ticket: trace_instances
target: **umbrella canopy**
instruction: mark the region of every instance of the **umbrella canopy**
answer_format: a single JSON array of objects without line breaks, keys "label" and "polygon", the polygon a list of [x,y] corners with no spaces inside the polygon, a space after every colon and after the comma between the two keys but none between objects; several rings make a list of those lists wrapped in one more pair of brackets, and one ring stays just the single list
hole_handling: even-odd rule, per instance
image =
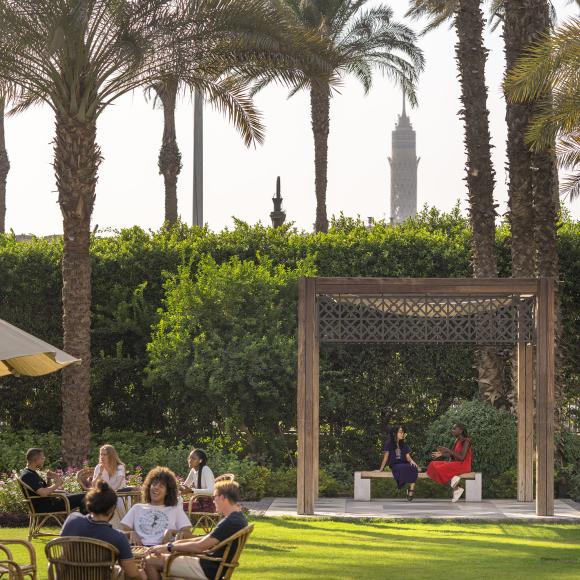
[{"label": "umbrella canopy", "polygon": [[0,319],[0,377],[12,374],[16,375],[39,376],[54,372],[74,363],[81,362],[72,356]]}]

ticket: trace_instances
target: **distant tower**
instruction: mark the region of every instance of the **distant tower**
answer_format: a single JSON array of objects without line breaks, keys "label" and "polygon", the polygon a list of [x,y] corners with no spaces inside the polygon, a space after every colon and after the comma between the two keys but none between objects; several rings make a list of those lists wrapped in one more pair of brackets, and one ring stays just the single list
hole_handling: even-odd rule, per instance
[{"label": "distant tower", "polygon": [[280,227],[285,221],[286,213],[282,209],[282,202],[281,191],[280,178],[278,175],[276,182],[276,194],[274,198],[272,198],[274,209],[275,210],[270,213],[270,217],[272,222],[272,227]]},{"label": "distant tower", "polygon": [[392,155],[389,159],[391,170],[391,223],[396,224],[400,223],[409,217],[416,215],[417,211],[417,170],[419,159],[416,155],[416,136],[406,112],[405,94],[403,94],[403,109],[395,129],[392,133]]}]

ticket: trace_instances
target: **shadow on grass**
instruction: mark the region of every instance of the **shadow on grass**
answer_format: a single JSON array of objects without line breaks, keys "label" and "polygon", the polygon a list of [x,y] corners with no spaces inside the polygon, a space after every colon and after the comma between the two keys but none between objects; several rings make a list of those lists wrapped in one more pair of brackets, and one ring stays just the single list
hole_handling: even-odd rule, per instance
[{"label": "shadow on grass", "polygon": [[278,552],[285,553],[294,551],[298,549],[298,546],[290,544],[286,547],[277,547],[260,544],[252,543],[251,548],[252,551],[269,552]]},{"label": "shadow on grass", "polygon": [[[303,518],[292,516],[271,517],[265,516],[252,517],[253,521],[263,521],[277,527],[288,529],[317,530],[335,533],[340,532],[345,533],[349,530],[337,530],[331,523],[341,523],[353,528],[366,528],[370,525],[378,530],[392,531],[426,528],[432,533],[443,536],[487,536],[491,538],[503,538],[510,536],[515,538],[524,537],[531,540],[530,535],[536,536],[539,541],[558,541],[558,539],[571,542],[580,542],[580,525],[572,523],[564,523],[554,524],[539,522],[499,522],[464,520],[449,520],[435,521],[431,519],[402,520],[374,518],[341,518],[315,517]],[[546,538],[546,531],[549,531],[552,537]],[[330,526],[323,526],[319,524],[330,524]],[[365,530],[361,533],[372,533]]]},{"label": "shadow on grass", "polygon": [[[510,551],[515,549],[533,555],[546,550],[564,550],[575,549],[580,539],[580,527],[572,528],[556,535],[559,537],[541,535],[542,527],[537,526],[538,535],[531,536],[526,526],[518,526],[518,529],[502,529],[500,534],[483,533],[478,529],[467,530],[472,524],[457,526],[456,530],[437,529],[436,525],[424,526],[428,529],[418,530],[423,533],[412,534],[413,529],[409,530],[409,526],[382,525],[370,530],[368,524],[348,522],[348,528],[339,528],[327,520],[321,522],[269,519],[265,518],[269,525],[283,529],[309,531],[300,537],[300,543],[330,548],[337,542],[344,546],[351,544],[353,548],[362,551],[375,550],[378,542],[395,545],[406,544],[409,548],[434,550],[443,547],[444,551],[460,544],[464,549],[472,551],[483,550],[491,550]],[[325,536],[332,537],[333,542],[325,542]],[[400,532],[407,529],[407,533]]]}]

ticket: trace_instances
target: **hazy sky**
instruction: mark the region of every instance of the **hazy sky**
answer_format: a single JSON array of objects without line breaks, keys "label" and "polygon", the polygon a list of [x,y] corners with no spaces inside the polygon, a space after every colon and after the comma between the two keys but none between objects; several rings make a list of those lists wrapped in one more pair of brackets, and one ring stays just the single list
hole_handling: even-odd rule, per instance
[{"label": "hazy sky", "polygon": [[[277,174],[281,176],[286,217],[302,228],[311,229],[315,216],[313,150],[308,93],[302,92],[288,101],[285,89],[269,88],[255,98],[263,114],[267,130],[265,145],[247,150],[236,131],[218,114],[210,110],[205,114],[204,220],[214,231],[232,225],[232,215],[250,223],[268,223]],[[373,89],[366,97],[357,81],[348,78],[332,102],[329,149],[328,216],[341,212],[351,216],[390,218],[388,157],[391,153],[391,133],[401,109],[401,94],[377,73]],[[101,115],[97,137],[104,159],[100,169],[93,223],[101,229],[134,226],[157,229],[164,217],[163,178],[158,174],[157,159],[162,133],[162,112],[146,102],[141,91],[122,98]],[[449,211],[458,199],[465,210],[463,126],[457,114],[460,104],[454,53],[455,35],[445,27],[419,40],[427,61],[419,86],[419,107],[409,113],[417,135],[417,153],[421,158],[418,177],[418,202]],[[8,178],[7,227],[18,233],[51,234],[63,232],[52,165],[53,114],[47,107],[39,107],[6,121],[7,146],[12,167]],[[486,34],[486,45],[490,51],[487,74],[493,155],[497,181],[495,195],[501,213],[506,212],[505,106],[500,89],[504,66],[502,40],[498,32]],[[184,223],[192,223],[192,102],[184,98],[177,111],[177,134],[184,164],[178,186],[179,212]],[[577,12],[563,0],[554,0],[561,18]],[[408,6],[408,0],[391,0],[397,17],[401,19]],[[575,219],[580,219],[580,201],[569,206]],[[373,0],[368,5],[381,4]]]}]

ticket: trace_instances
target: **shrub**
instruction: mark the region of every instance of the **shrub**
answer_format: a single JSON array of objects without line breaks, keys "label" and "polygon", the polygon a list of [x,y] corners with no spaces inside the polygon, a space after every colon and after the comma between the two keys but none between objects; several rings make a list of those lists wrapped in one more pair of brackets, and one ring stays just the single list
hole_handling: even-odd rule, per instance
[{"label": "shrub", "polygon": [[486,490],[486,496],[488,497],[502,499],[514,499],[517,495],[517,466],[507,470],[506,472],[490,479],[490,481],[486,484],[484,479],[484,486]]},{"label": "shrub", "polygon": [[9,473],[15,469],[21,469],[25,467],[26,463],[26,451],[30,448],[35,447],[39,447],[43,449],[47,459],[46,463],[47,467],[57,468],[61,462],[60,436],[54,433],[47,433],[39,434],[29,430],[23,430],[18,432],[8,431],[0,432],[0,473]]}]

